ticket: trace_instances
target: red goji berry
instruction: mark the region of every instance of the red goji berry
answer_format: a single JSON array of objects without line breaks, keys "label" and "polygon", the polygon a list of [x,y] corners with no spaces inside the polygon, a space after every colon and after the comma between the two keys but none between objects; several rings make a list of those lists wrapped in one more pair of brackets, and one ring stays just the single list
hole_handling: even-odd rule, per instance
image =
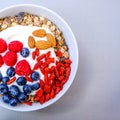
[{"label": "red goji berry", "polygon": [[49,50],[46,54],[45,60],[46,58],[46,60],[50,58],[50,56],[51,52]]},{"label": "red goji berry", "polygon": [[63,84],[65,84],[67,82],[68,78],[69,77],[67,77],[60,82]]},{"label": "red goji berry", "polygon": [[26,80],[30,82],[34,82],[33,81],[30,77],[26,76],[25,75]]},{"label": "red goji berry", "polygon": [[60,82],[56,81],[56,85],[55,83],[56,87],[61,87],[62,85]]},{"label": "red goji berry", "polygon": [[45,73],[44,69],[40,66],[40,70],[42,73],[43,75]]},{"label": "red goji berry", "polygon": [[55,74],[58,78],[59,77],[59,73],[56,67],[55,68]]},{"label": "red goji berry", "polygon": [[39,62],[35,64],[33,70],[37,70],[43,62],[44,61],[39,61]]},{"label": "red goji berry", "polygon": [[43,94],[40,98],[39,103],[42,104],[45,102],[45,98]]},{"label": "red goji berry", "polygon": [[58,57],[62,57],[62,52],[59,50],[57,50],[57,53],[56,53]]},{"label": "red goji berry", "polygon": [[53,85],[52,89],[53,88],[55,91],[57,89],[56,85]]},{"label": "red goji berry", "polygon": [[50,94],[50,98],[54,98],[55,96],[54,90],[53,87]]},{"label": "red goji berry", "polygon": [[55,68],[55,66],[53,66],[50,68],[50,72],[53,72]]},{"label": "red goji berry", "polygon": [[27,101],[25,102],[24,103],[30,106],[32,106],[32,102]]},{"label": "red goji berry", "polygon": [[45,69],[45,72],[49,73],[50,71],[50,70],[47,66]]},{"label": "red goji berry", "polygon": [[45,94],[45,101],[48,101],[50,98],[50,94]]},{"label": "red goji berry", "polygon": [[9,85],[15,81],[16,79],[15,75],[14,77],[12,77],[8,82],[7,80],[7,85]]},{"label": "red goji berry", "polygon": [[55,94],[58,94],[61,90],[60,86],[59,88],[58,86],[55,91]]},{"label": "red goji berry", "polygon": [[54,80],[55,78],[55,77],[54,73],[51,73],[49,77],[50,80]]},{"label": "red goji berry", "polygon": [[54,86],[55,84],[55,80],[51,80],[51,86]]},{"label": "red goji berry", "polygon": [[50,58],[46,60],[46,62],[47,64],[54,63],[55,59],[54,58]]},{"label": "red goji berry", "polygon": [[63,64],[66,66],[64,67],[70,67],[70,64],[68,63]]},{"label": "red goji berry", "polygon": [[43,90],[41,89],[37,91],[36,94],[37,97],[41,97],[43,94]]},{"label": "red goji berry", "polygon": [[65,68],[64,67],[60,67],[59,69],[59,73],[62,77],[63,76],[65,72]]},{"label": "red goji berry", "polygon": [[39,56],[40,53],[38,48],[36,48],[35,51],[35,55],[38,56]]},{"label": "red goji berry", "polygon": [[46,71],[44,75],[44,80],[45,84],[48,84],[48,73]]},{"label": "red goji berry", "polygon": [[43,90],[45,84],[43,80],[40,79],[40,86]]},{"label": "red goji berry", "polygon": [[45,84],[44,88],[44,92],[49,93],[50,93],[51,89],[51,86],[46,84]]},{"label": "red goji berry", "polygon": [[49,66],[48,65],[45,61],[44,63],[41,64],[41,67],[44,69]]},{"label": "red goji berry", "polygon": [[66,77],[69,77],[71,71],[71,67],[67,67],[66,70]]},{"label": "red goji berry", "polygon": [[56,66],[57,69],[59,69],[61,65],[61,63],[59,61]]},{"label": "red goji berry", "polygon": [[61,81],[64,79],[64,76],[61,76],[57,79]]},{"label": "red goji berry", "polygon": [[44,54],[40,55],[37,59],[37,61],[39,61],[44,58],[45,58],[46,54]]},{"label": "red goji berry", "polygon": [[65,59],[64,62],[70,64],[73,62],[69,59]]},{"label": "red goji berry", "polygon": [[32,52],[32,59],[35,60],[36,56],[35,52]]},{"label": "red goji berry", "polygon": [[35,101],[39,101],[40,100],[40,96],[39,98],[38,96],[34,98]]}]

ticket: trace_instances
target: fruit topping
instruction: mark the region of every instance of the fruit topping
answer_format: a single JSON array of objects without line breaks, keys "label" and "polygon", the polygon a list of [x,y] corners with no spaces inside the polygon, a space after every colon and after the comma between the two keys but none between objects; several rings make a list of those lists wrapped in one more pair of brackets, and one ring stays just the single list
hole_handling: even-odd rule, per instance
[{"label": "fruit topping", "polygon": [[10,86],[8,90],[10,95],[13,97],[17,97],[20,92],[20,91],[18,87],[19,86],[13,85],[11,86]]},{"label": "fruit topping", "polygon": [[0,39],[0,53],[2,53],[6,51],[7,49],[7,45],[5,41],[5,39],[4,41],[1,37]]},{"label": "fruit topping", "polygon": [[15,69],[13,67],[9,67],[6,72],[6,73],[9,77],[13,77],[15,74]]},{"label": "fruit topping", "polygon": [[40,77],[39,73],[35,71],[33,72],[32,73],[30,76],[32,80],[37,81]]},{"label": "fruit topping", "polygon": [[29,49],[27,48],[23,48],[20,52],[20,53],[23,57],[27,57],[29,54]]},{"label": "fruit topping", "polygon": [[8,48],[10,51],[16,52],[20,52],[23,47],[23,46],[22,42],[15,40],[17,41],[13,41],[9,43]]},{"label": "fruit topping", "polygon": [[27,75],[31,74],[31,69],[29,64],[26,60],[22,60],[18,62],[15,68],[15,70],[16,74],[21,75]]},{"label": "fruit topping", "polygon": [[25,85],[27,81],[26,81],[25,77],[21,76],[22,77],[18,77],[16,81],[19,86]]},{"label": "fruit topping", "polygon": [[14,66],[17,61],[17,54],[15,52],[9,51],[4,55],[3,60],[7,66]]}]

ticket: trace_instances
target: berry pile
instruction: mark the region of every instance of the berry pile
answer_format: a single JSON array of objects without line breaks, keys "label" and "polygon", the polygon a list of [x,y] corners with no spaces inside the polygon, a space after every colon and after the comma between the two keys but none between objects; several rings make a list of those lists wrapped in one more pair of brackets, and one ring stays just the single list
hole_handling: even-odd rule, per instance
[{"label": "berry pile", "polygon": [[[62,90],[63,86],[67,81],[69,77],[71,69],[70,65],[72,60],[68,59],[62,59],[62,54],[60,51],[56,51],[56,56],[60,58],[61,61],[56,61],[55,58],[51,57],[51,53],[50,51],[46,52],[48,53],[40,54],[40,50],[36,48],[34,48],[34,50],[31,54],[27,47],[24,47],[22,42],[16,40],[11,42],[7,45],[7,43],[1,37],[0,40],[0,47],[1,45],[0,52],[0,67],[2,68],[3,65],[7,66],[6,73],[7,74],[3,76],[1,72],[0,73],[0,93],[2,96],[2,100],[6,103],[12,105],[10,106],[15,106],[19,103],[25,103],[32,106],[32,102],[38,102],[41,104],[53,98]],[[31,66],[29,62],[26,58],[31,55],[31,60],[32,60],[36,62],[33,68]],[[35,94],[32,96],[32,100],[29,98],[34,90]],[[18,59],[18,56],[20,56],[24,59]],[[40,76],[41,73],[44,77],[45,78],[41,79],[41,74]]]}]

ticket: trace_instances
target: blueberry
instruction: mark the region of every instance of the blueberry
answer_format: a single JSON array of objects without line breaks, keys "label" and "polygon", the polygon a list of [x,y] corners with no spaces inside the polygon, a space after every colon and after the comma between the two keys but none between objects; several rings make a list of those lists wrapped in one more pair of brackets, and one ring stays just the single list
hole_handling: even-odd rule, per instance
[{"label": "blueberry", "polygon": [[19,101],[15,98],[11,98],[9,102],[10,105],[12,106],[16,106],[18,102]]},{"label": "blueberry", "polygon": [[27,96],[23,93],[20,93],[18,96],[18,100],[21,102],[25,102],[27,100]]},{"label": "blueberry", "polygon": [[9,77],[13,77],[15,74],[15,69],[13,67],[9,67],[7,70],[7,72],[6,72]]},{"label": "blueberry", "polygon": [[20,92],[19,88],[15,85],[11,85],[13,86],[10,86],[8,90],[10,95],[13,97],[17,97]]},{"label": "blueberry", "polygon": [[21,85],[25,85],[27,81],[26,81],[25,77],[18,77],[16,81],[18,85],[23,86]]},{"label": "blueberry", "polygon": [[4,84],[8,83],[6,82],[9,81],[9,77],[3,77],[2,80],[3,84]]},{"label": "blueberry", "polygon": [[31,86],[32,90],[38,90],[40,88],[40,84],[38,82],[36,83]]},{"label": "blueberry", "polygon": [[4,84],[0,84],[0,94],[4,94],[8,92],[8,87]]},{"label": "blueberry", "polygon": [[1,81],[3,77],[1,73],[0,74],[0,81]]},{"label": "blueberry", "polygon": [[27,57],[29,54],[29,49],[27,48],[23,48],[20,53],[23,57]]},{"label": "blueberry", "polygon": [[31,93],[32,90],[30,85],[27,84],[23,86],[23,89],[24,93],[28,94]]},{"label": "blueberry", "polygon": [[35,71],[30,75],[31,79],[34,79],[32,80],[37,81],[40,77],[39,73]]},{"label": "blueberry", "polygon": [[4,94],[6,95],[3,95],[2,99],[5,103],[9,103],[11,98],[8,94]]}]

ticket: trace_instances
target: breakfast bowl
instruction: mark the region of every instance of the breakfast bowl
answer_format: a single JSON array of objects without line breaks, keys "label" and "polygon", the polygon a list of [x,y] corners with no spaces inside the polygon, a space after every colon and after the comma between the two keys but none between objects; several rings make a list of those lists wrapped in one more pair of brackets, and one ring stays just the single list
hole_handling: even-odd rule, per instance
[{"label": "breakfast bowl", "polygon": [[11,110],[18,111],[32,111],[41,109],[46,107],[54,103],[58,100],[65,94],[75,78],[78,66],[78,49],[76,40],[72,31],[66,22],[57,14],[51,10],[42,6],[35,5],[31,4],[21,4],[19,5],[14,5],[1,10],[0,11],[0,54],[0,106]]}]

